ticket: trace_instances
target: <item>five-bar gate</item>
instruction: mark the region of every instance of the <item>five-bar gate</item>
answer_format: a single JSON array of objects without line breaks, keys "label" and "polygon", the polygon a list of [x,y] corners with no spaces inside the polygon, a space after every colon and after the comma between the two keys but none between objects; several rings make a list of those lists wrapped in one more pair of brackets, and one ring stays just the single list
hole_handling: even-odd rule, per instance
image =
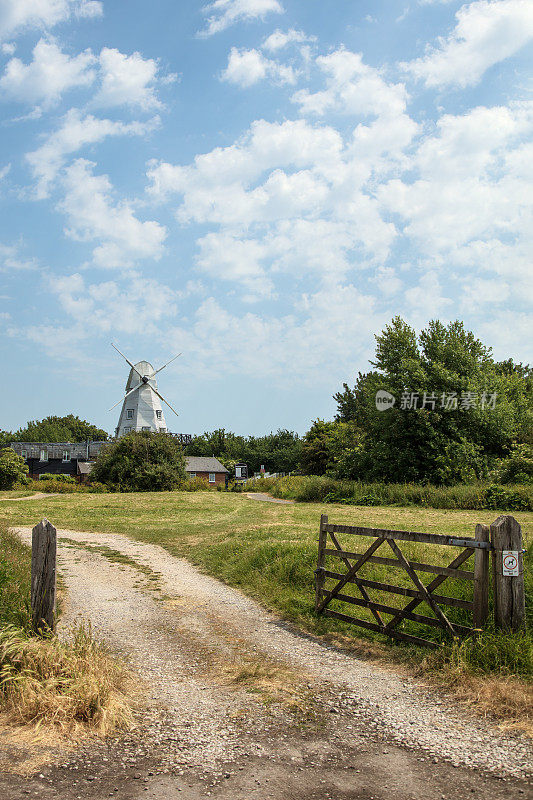
[{"label": "five-bar gate", "polygon": [[[451,636],[462,636],[474,633],[481,628],[488,614],[490,531],[487,525],[476,525],[475,539],[424,533],[328,524],[328,516],[322,516],[320,525],[318,567],[315,573],[316,611],[321,614],[339,619],[401,640],[437,647],[435,642],[397,629],[405,619],[443,630]],[[415,542],[457,548],[458,554],[445,567],[411,560],[403,552],[399,542]],[[362,567],[369,563],[393,567],[408,576],[407,587],[374,580],[361,574]],[[436,592],[449,577],[473,583],[472,601]],[[407,601],[402,608],[372,599],[369,590],[405,597]],[[373,617],[372,621],[355,617],[337,609],[340,602],[368,609]],[[459,624],[449,619],[449,607],[459,608],[471,613],[472,625]],[[346,534],[360,542],[362,536],[374,540],[365,548],[340,546],[339,537]],[[344,572],[325,568],[328,556],[346,568]],[[429,573],[435,575],[426,585],[417,573]],[[474,555],[473,569],[465,569],[465,563]],[[416,610],[423,603],[429,612],[423,614]],[[338,601],[335,608],[331,608],[332,601]],[[328,547],[328,538],[333,546]]]}]

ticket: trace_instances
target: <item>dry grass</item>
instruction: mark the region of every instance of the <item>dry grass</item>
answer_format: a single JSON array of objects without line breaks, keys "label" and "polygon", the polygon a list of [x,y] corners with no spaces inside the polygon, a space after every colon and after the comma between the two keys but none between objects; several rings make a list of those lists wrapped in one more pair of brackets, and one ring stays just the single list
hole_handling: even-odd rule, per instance
[{"label": "dry grass", "polygon": [[69,638],[64,641],[55,636],[45,639],[30,637],[15,627],[9,626],[0,631],[0,709],[11,722],[32,725],[37,730],[42,726],[52,726],[70,735],[89,730],[104,736],[132,725],[131,697],[132,683],[124,667],[109,655],[103,646],[95,641],[89,627],[80,624],[73,629]]},{"label": "dry grass", "polygon": [[246,657],[245,659],[237,658],[232,662],[218,665],[218,671],[224,683],[244,688],[249,692],[257,694],[266,705],[276,704],[294,713],[307,718],[311,716],[316,717],[317,709],[311,693],[302,680],[302,675],[263,656],[262,658]]}]

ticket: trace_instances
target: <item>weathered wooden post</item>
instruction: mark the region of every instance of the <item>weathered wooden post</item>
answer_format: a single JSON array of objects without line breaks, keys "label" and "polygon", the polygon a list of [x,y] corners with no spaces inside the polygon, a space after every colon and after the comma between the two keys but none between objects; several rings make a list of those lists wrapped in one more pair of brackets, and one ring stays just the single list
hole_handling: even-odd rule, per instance
[{"label": "weathered wooden post", "polygon": [[[475,552],[474,573],[473,610],[473,624],[474,628],[482,628],[484,625],[488,616],[489,606],[489,548],[484,549],[476,548]],[[475,530],[475,537],[476,541],[489,543],[490,539],[490,530],[488,525],[477,524]]]},{"label": "weathered wooden post", "polygon": [[515,631],[525,628],[525,598],[521,526],[511,515],[501,515],[490,525],[490,532],[493,551],[494,603],[495,623],[497,628]]},{"label": "weathered wooden post", "polygon": [[56,596],[56,567],[57,535],[56,528],[46,519],[44,519],[32,529],[31,599],[32,617],[32,626],[35,633],[44,633],[54,630],[55,624]]},{"label": "weathered wooden post", "polygon": [[316,593],[315,606],[315,610],[318,610],[321,602],[322,596],[321,592],[325,584],[324,567],[325,569],[325,552],[327,541],[327,535],[324,526],[328,524],[328,515],[321,515],[319,532],[318,559],[317,568],[315,572],[315,587]]}]

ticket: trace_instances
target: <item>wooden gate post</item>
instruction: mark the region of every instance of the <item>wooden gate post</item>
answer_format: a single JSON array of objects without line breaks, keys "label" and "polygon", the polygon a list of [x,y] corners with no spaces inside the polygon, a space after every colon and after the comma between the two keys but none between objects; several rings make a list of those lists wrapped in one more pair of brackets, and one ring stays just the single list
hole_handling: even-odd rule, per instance
[{"label": "wooden gate post", "polygon": [[324,528],[324,526],[328,524],[328,515],[321,515],[319,534],[318,557],[317,568],[315,572],[315,587],[316,593],[315,606],[315,610],[318,610],[322,597],[321,592],[325,584],[324,567],[325,569],[325,552],[327,541],[327,534]]},{"label": "wooden gate post", "polygon": [[491,524],[490,531],[493,550],[494,600],[495,625],[498,628],[516,631],[525,628],[525,598],[521,526],[512,516],[502,515]]},{"label": "wooden gate post", "polygon": [[[476,548],[474,560],[473,613],[473,624],[474,628],[482,628],[484,625],[488,616],[489,606],[489,549],[484,549]],[[475,537],[476,541],[485,542],[490,542],[490,530],[488,525],[477,524],[475,528]]]},{"label": "wooden gate post", "polygon": [[55,624],[56,596],[56,568],[57,534],[56,529],[46,518],[32,529],[31,603],[32,615],[32,626],[35,633],[41,633],[54,630]]}]

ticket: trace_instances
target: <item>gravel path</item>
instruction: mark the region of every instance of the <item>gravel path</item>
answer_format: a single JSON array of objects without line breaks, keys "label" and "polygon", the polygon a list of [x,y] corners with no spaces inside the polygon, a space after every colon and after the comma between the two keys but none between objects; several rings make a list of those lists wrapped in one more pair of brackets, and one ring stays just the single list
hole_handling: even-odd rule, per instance
[{"label": "gravel path", "polygon": [[[532,750],[525,737],[506,735],[473,716],[452,709],[415,682],[369,661],[357,659],[296,632],[252,600],[155,545],[136,542],[122,535],[58,531],[60,568],[68,588],[68,605],[61,624],[67,628],[79,615],[91,619],[94,631],[127,657],[144,682],[143,738],[133,737],[120,754],[103,760],[119,762],[122,770],[150,756],[156,759],[159,773],[170,773],[181,781],[192,768],[213,786],[226,775],[220,764],[233,764],[227,778],[254,762],[254,771],[271,769],[269,781],[277,779],[282,787],[295,780],[294,790],[253,794],[256,798],[294,798],[301,797],[367,798],[458,798],[482,789],[484,797],[498,798],[525,792],[520,781],[531,774]],[[245,687],[227,684],[226,673],[233,675],[251,668],[282,669],[283,688],[304,709],[300,718],[282,702],[258,703]],[[367,793],[340,792],[347,771],[357,763],[358,780],[367,780]],[[337,765],[329,777],[336,788],[314,793],[318,779],[313,768],[325,776],[333,761]],[[154,798],[175,798],[176,784],[166,788],[159,782]],[[227,798],[250,798],[242,779]],[[28,542],[31,530],[15,529]],[[374,781],[379,781],[381,794],[375,794]],[[507,781],[505,785],[490,777],[489,773]],[[71,798],[66,788],[61,797]],[[431,779],[431,792],[424,785]]]},{"label": "gravel path", "polygon": [[292,500],[286,500],[273,497],[265,493],[247,493],[247,497],[253,500],[265,502],[270,502],[280,504],[293,504],[296,502]]}]

